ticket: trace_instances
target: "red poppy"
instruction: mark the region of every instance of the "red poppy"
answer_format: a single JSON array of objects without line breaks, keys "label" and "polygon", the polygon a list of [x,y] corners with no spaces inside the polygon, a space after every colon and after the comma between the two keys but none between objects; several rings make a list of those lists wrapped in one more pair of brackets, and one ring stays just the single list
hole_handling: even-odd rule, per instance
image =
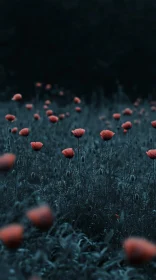
[{"label": "red poppy", "polygon": [[42,146],[43,148],[43,143],[41,142],[32,142],[30,143],[33,150],[37,151],[41,150]]},{"label": "red poppy", "polygon": [[78,129],[72,130],[72,134],[77,138],[78,138],[82,137],[85,133],[85,129],[80,128]]},{"label": "red poppy", "polygon": [[75,154],[73,149],[71,148],[66,148],[68,149],[64,149],[62,152],[62,153],[65,157],[70,159],[74,157]]},{"label": "red poppy", "polygon": [[63,96],[64,94],[63,90],[62,92],[61,90],[59,93],[60,96]]},{"label": "red poppy", "polygon": [[156,149],[153,149],[149,150],[145,153],[147,154],[149,158],[154,159],[156,159]]},{"label": "red poppy", "polygon": [[34,113],[34,119],[36,120],[40,120],[40,116],[37,112],[35,115]]},{"label": "red poppy", "polygon": [[78,97],[74,97],[74,103],[79,104],[81,103],[81,99]]},{"label": "red poppy", "polygon": [[19,135],[24,136],[28,136],[30,132],[29,128],[23,128],[23,129],[19,131]]},{"label": "red poppy", "polygon": [[133,111],[129,108],[125,108],[127,109],[124,109],[122,113],[124,114],[122,115],[132,115]]},{"label": "red poppy", "polygon": [[121,114],[118,113],[114,113],[113,116],[114,119],[116,120],[120,120]]},{"label": "red poppy", "polygon": [[48,109],[48,106],[47,105],[43,105],[43,109],[46,110]]},{"label": "red poppy", "polygon": [[115,133],[109,130],[104,130],[100,132],[100,135],[103,140],[107,141],[111,139],[115,134]]},{"label": "red poppy", "polygon": [[0,240],[9,248],[14,249],[20,246],[21,243],[23,239],[24,229],[25,228],[21,225],[17,224],[9,224],[11,225],[4,226],[4,227],[0,229]]},{"label": "red poppy", "polygon": [[137,101],[135,101],[133,105],[136,107],[140,106],[139,105],[139,102]]},{"label": "red poppy", "polygon": [[27,211],[26,214],[27,218],[32,222],[34,226],[38,227],[38,228],[43,230],[47,230],[53,225],[54,217],[52,212],[49,206],[47,205],[42,205],[44,206],[40,206]]},{"label": "red poppy", "polygon": [[126,122],[122,124],[122,128],[126,129],[127,130],[132,128],[132,123],[129,121]]},{"label": "red poppy", "polygon": [[124,129],[123,132],[125,134],[129,131],[126,129]]},{"label": "red poppy", "polygon": [[42,83],[38,82],[34,85],[39,88],[42,86]]},{"label": "red poppy", "polygon": [[142,263],[150,261],[152,258],[156,256],[156,245],[143,238],[135,237],[131,237],[129,238],[128,238],[124,241],[123,246],[124,250],[129,261],[134,264],[142,264]]},{"label": "red poppy", "polygon": [[8,113],[5,117],[6,120],[12,122],[16,120],[16,117],[13,115],[9,114]]},{"label": "red poppy", "polygon": [[75,111],[79,113],[83,110],[79,107],[76,107],[75,110]]},{"label": "red poppy", "polygon": [[53,111],[51,110],[47,110],[46,113],[47,116],[51,116],[53,113]]},{"label": "red poppy", "polygon": [[46,100],[45,103],[45,105],[50,105],[51,103],[51,101],[50,100]]},{"label": "red poppy", "polygon": [[152,121],[151,124],[153,128],[156,128],[156,120],[154,121]]},{"label": "red poppy", "polygon": [[26,104],[25,106],[28,110],[32,110],[33,106],[33,104]]},{"label": "red poppy", "polygon": [[16,127],[15,127],[11,129],[12,134],[16,134],[18,132],[18,128]]},{"label": "red poppy", "polygon": [[57,123],[59,119],[57,116],[51,115],[52,116],[48,116],[50,117],[48,118],[50,122],[55,123]]},{"label": "red poppy", "polygon": [[65,118],[65,114],[59,114],[59,119],[62,120]]},{"label": "red poppy", "polygon": [[22,100],[22,95],[18,93],[16,94],[12,97],[13,102],[14,101],[18,101]]},{"label": "red poppy", "polygon": [[50,90],[52,88],[51,84],[46,84],[45,88],[46,90]]},{"label": "red poppy", "polygon": [[10,153],[5,153],[7,154],[2,154],[4,155],[0,156],[0,171],[9,171],[14,165],[16,158],[16,156],[14,154]]}]

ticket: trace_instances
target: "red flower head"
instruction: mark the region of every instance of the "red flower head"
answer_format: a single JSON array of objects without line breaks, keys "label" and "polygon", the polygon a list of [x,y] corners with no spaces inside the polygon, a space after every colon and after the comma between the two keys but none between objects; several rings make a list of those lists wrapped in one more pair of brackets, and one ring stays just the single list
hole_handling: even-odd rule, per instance
[{"label": "red flower head", "polygon": [[26,104],[25,106],[28,110],[32,110],[33,106],[33,104]]},{"label": "red flower head", "polygon": [[122,113],[124,114],[122,115],[132,115],[133,111],[129,108],[125,108],[127,109],[124,109]]},{"label": "red flower head", "polygon": [[151,124],[153,128],[156,128],[156,120],[154,121],[152,121]]},{"label": "red flower head", "polygon": [[122,124],[122,128],[127,130],[132,128],[132,123],[129,121],[126,122]]},{"label": "red flower head", "polygon": [[28,136],[30,132],[29,128],[23,128],[23,129],[19,131],[19,135],[24,136]]},{"label": "red flower head", "polygon": [[137,101],[135,101],[133,105],[136,107],[140,106],[139,105],[139,102]]},{"label": "red flower head", "polygon": [[43,109],[46,110],[48,109],[48,106],[47,105],[43,105]]},{"label": "red flower head", "polygon": [[64,149],[62,152],[62,153],[65,157],[70,159],[74,157],[75,154],[73,149],[71,148],[66,148],[68,149]]},{"label": "red flower head", "polygon": [[48,116],[50,117],[48,118],[50,122],[55,123],[57,123],[59,119],[57,116],[51,115],[52,116]]},{"label": "red flower head", "polygon": [[116,120],[120,120],[121,114],[118,113],[114,113],[113,116],[114,119]]},{"label": "red flower head", "polygon": [[83,110],[79,107],[76,107],[75,110],[75,111],[79,113]]},{"label": "red flower head", "polygon": [[42,83],[38,82],[34,85],[39,88],[42,87]]},{"label": "red flower head", "polygon": [[8,113],[5,117],[6,120],[12,122],[16,120],[16,117],[13,115],[9,114]]},{"label": "red flower head", "polygon": [[45,105],[50,105],[51,103],[51,101],[50,100],[46,100],[45,103]]},{"label": "red flower head", "polygon": [[150,261],[152,258],[156,256],[156,245],[143,238],[133,237],[129,238],[128,238],[124,241],[123,246],[124,250],[129,261],[134,264],[142,264],[142,263]]},{"label": "red flower head", "polygon": [[156,149],[153,149],[149,150],[145,153],[147,154],[149,158],[154,159],[156,159]]},{"label": "red flower head", "polygon": [[74,103],[79,104],[81,103],[81,99],[78,97],[74,97]]},{"label": "red flower head", "polygon": [[62,91],[60,91],[59,94],[60,96],[64,96],[64,92]]},{"label": "red flower head", "polygon": [[53,111],[51,110],[47,110],[46,113],[47,116],[51,116],[53,113]]},{"label": "red flower head", "polygon": [[129,131],[126,129],[124,129],[123,132],[125,134]]},{"label": "red flower head", "polygon": [[41,150],[42,146],[43,148],[43,143],[39,142],[32,142],[30,143],[32,148],[34,151],[38,151]]},{"label": "red flower head", "polygon": [[36,120],[40,120],[40,116],[37,112],[35,115],[34,113],[34,119]]},{"label": "red flower head", "polygon": [[14,101],[18,101],[22,100],[22,95],[18,93],[16,94],[12,97],[13,102]]},{"label": "red flower head", "polygon": [[45,88],[46,90],[50,90],[52,88],[51,84],[46,84]]},{"label": "red flower head", "polygon": [[85,133],[85,129],[80,128],[78,129],[72,130],[72,134],[77,138],[78,138],[82,137]]},{"label": "red flower head", "polygon": [[11,129],[12,134],[16,134],[18,132],[18,128],[16,127],[15,127]]},{"label": "red flower head", "polygon": [[16,224],[9,224],[11,225],[4,226],[4,227],[0,229],[0,239],[5,245],[6,246],[11,249],[15,249],[15,248],[19,247],[23,239],[24,227],[22,225]]},{"label": "red flower head", "polygon": [[4,155],[0,156],[0,171],[9,171],[14,165],[16,158],[16,156],[15,155],[10,153],[5,153],[7,154],[2,154]]},{"label": "red flower head", "polygon": [[53,224],[54,219],[53,214],[49,206],[47,205],[42,205],[44,206],[40,206],[27,211],[26,214],[27,218],[33,223],[33,225],[42,230],[48,230]]},{"label": "red flower head", "polygon": [[65,118],[65,114],[59,114],[59,119],[62,120]]},{"label": "red flower head", "polygon": [[107,141],[111,139],[115,134],[115,133],[109,130],[104,130],[100,132],[100,135],[103,140]]}]

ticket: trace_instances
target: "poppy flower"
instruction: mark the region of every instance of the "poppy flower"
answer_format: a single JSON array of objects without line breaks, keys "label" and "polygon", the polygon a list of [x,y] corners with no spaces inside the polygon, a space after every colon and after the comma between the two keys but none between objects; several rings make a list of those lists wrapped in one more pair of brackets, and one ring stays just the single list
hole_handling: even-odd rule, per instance
[{"label": "poppy flower", "polygon": [[42,206],[41,206],[28,210],[26,213],[27,218],[33,223],[33,225],[40,229],[44,230],[48,230],[53,224],[54,218],[53,214],[49,206],[48,205],[44,205]]},{"label": "poppy flower", "polygon": [[156,128],[156,120],[154,121],[152,121],[151,124],[153,128]]},{"label": "poppy flower", "polygon": [[47,110],[46,113],[47,116],[51,116],[53,113],[53,111],[51,110]]},{"label": "poppy flower", "polygon": [[22,100],[22,95],[18,93],[16,94],[12,97],[13,102],[14,101],[18,101]]},{"label": "poppy flower", "polygon": [[79,107],[76,107],[75,110],[75,111],[79,113],[83,110]]},{"label": "poppy flower", "polygon": [[124,114],[122,115],[132,115],[133,111],[129,108],[125,108],[127,109],[124,109],[122,113]]},{"label": "poppy flower", "polygon": [[141,264],[149,261],[154,257],[156,256],[156,245],[143,238],[135,237],[132,237],[128,238],[124,241],[123,246],[124,250],[129,261],[133,264]]},{"label": "poppy flower", "polygon": [[16,127],[15,127],[11,129],[12,134],[16,134],[18,132],[18,128]]},{"label": "poppy flower", "polygon": [[19,131],[19,135],[24,136],[28,136],[30,132],[29,128],[23,128],[23,129]]},{"label": "poppy flower", "polygon": [[156,149],[153,149],[149,150],[145,153],[147,154],[149,158],[154,159],[156,159]]},{"label": "poppy flower", "polygon": [[133,105],[136,107],[140,106],[139,105],[139,102],[137,101],[135,101]]},{"label": "poppy flower", "polygon": [[34,113],[34,119],[36,120],[40,120],[40,116],[37,112],[35,115]]},{"label": "poppy flower", "polygon": [[121,114],[118,113],[114,113],[113,116],[114,119],[116,120],[120,120]]},{"label": "poppy flower", "polygon": [[156,110],[156,106],[151,106],[151,111],[155,112]]},{"label": "poppy flower", "polygon": [[14,154],[10,153],[5,153],[7,154],[2,154],[4,155],[0,156],[0,171],[9,171],[14,165],[16,158],[16,156]]},{"label": "poppy flower", "polygon": [[9,114],[8,113],[5,117],[6,120],[12,122],[16,120],[16,117],[13,115]]},{"label": "poppy flower", "polygon": [[38,151],[41,150],[42,146],[43,148],[43,143],[41,142],[32,142],[30,143],[32,148],[34,151]]},{"label": "poppy flower", "polygon": [[35,86],[39,88],[42,86],[42,83],[38,82],[36,82]]},{"label": "poppy flower", "polygon": [[129,131],[126,129],[124,129],[123,132],[125,134]]},{"label": "poppy flower", "polygon": [[63,90],[62,92],[61,90],[59,93],[60,96],[63,96],[64,94]]},{"label": "poppy flower", "polygon": [[48,109],[48,106],[47,105],[43,105],[43,109],[46,110]]},{"label": "poppy flower", "polygon": [[50,117],[48,118],[50,122],[55,123],[57,123],[59,119],[57,116],[51,115],[52,116],[48,116]]},{"label": "poppy flower", "polygon": [[28,110],[32,110],[33,106],[33,104],[26,104],[25,106]]},{"label": "poppy flower", "polygon": [[132,123],[129,121],[126,122],[122,124],[122,128],[127,130],[132,128]]},{"label": "poppy flower", "polygon": [[115,133],[109,130],[104,130],[100,132],[100,135],[103,140],[107,141],[111,139],[115,134]]},{"label": "poppy flower", "polygon": [[51,84],[46,84],[45,88],[46,90],[50,90],[52,88]]},{"label": "poppy flower", "polygon": [[81,99],[78,97],[74,97],[74,103],[79,104],[81,103]]},{"label": "poppy flower", "polygon": [[62,150],[62,153],[65,157],[70,159],[73,158],[73,157],[75,154],[73,149],[72,148],[69,148]]},{"label": "poppy flower", "polygon": [[46,100],[45,103],[45,105],[50,105],[51,103],[51,101],[50,100]]},{"label": "poppy flower", "polygon": [[77,138],[78,138],[82,137],[85,133],[85,129],[80,128],[78,129],[72,130],[72,134]]},{"label": "poppy flower", "polygon": [[59,119],[62,120],[65,118],[65,114],[59,114]]},{"label": "poppy flower", "polygon": [[6,246],[11,249],[15,249],[15,248],[19,247],[23,239],[24,227],[22,225],[16,224],[9,224],[11,225],[4,226],[4,227],[0,229],[0,239],[5,245]]}]

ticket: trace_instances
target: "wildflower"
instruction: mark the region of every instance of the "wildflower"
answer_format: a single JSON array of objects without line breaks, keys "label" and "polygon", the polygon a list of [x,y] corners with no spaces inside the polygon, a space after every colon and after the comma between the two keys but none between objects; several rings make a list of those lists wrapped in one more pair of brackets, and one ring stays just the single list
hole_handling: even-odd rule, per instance
[{"label": "wildflower", "polygon": [[9,114],[8,113],[5,117],[6,120],[12,122],[16,120],[16,117],[13,115]]},{"label": "wildflower", "polygon": [[37,112],[35,115],[34,113],[34,119],[36,120],[40,120],[40,116]]},{"label": "wildflower", "polygon": [[46,90],[50,90],[52,88],[51,84],[46,84],[45,88]]},{"label": "wildflower", "polygon": [[46,113],[47,116],[51,116],[53,113],[53,111],[51,110],[47,110]]},{"label": "wildflower", "polygon": [[24,136],[28,136],[30,132],[29,128],[23,128],[23,129],[19,131],[19,135]]},{"label": "wildflower", "polygon": [[69,158],[73,158],[74,154],[75,154],[73,149],[72,148],[68,148],[63,150],[62,149],[62,153],[65,157],[71,159]]},{"label": "wildflower", "polygon": [[121,116],[122,115],[118,113],[114,113],[113,116],[113,117],[115,120],[119,120]]},{"label": "wildflower", "polygon": [[80,113],[82,110],[80,107],[77,107],[76,106],[75,111]]},{"label": "wildflower", "polygon": [[42,83],[38,82],[36,82],[35,86],[39,88],[42,86]]},{"label": "wildflower", "polygon": [[129,121],[126,122],[122,124],[122,128],[126,129],[127,130],[132,128],[132,123]]},{"label": "wildflower", "polygon": [[136,107],[140,106],[139,105],[139,102],[137,101],[135,101],[133,105]]},{"label": "wildflower", "polygon": [[100,135],[102,139],[106,141],[111,139],[115,134],[115,133],[109,130],[104,130],[100,132]]},{"label": "wildflower", "polygon": [[78,138],[82,137],[85,133],[85,129],[80,128],[78,129],[72,130],[72,134],[77,138]]},{"label": "wildflower", "polygon": [[152,150],[148,150],[146,153],[148,157],[152,159],[156,159],[156,149],[150,149]]},{"label": "wildflower", "polygon": [[16,158],[16,156],[14,154],[10,153],[5,153],[7,154],[2,154],[4,155],[0,156],[0,171],[9,171],[13,166],[15,162]]},{"label": "wildflower", "polygon": [[62,120],[65,118],[65,114],[59,114],[59,119]]},{"label": "wildflower", "polygon": [[49,206],[47,205],[42,205],[44,206],[40,206],[27,211],[26,214],[27,218],[34,224],[34,226],[38,227],[38,228],[43,230],[47,230],[53,225],[53,221],[54,219],[53,214]]},{"label": "wildflower", "polygon": [[81,103],[81,99],[78,97],[74,97],[74,103],[79,104]]},{"label": "wildflower", "polygon": [[4,226],[4,227],[0,229],[0,240],[9,248],[14,249],[20,246],[21,243],[23,238],[24,228],[22,225],[16,224],[9,224],[11,225]]},{"label": "wildflower", "polygon": [[125,108],[127,109],[124,109],[122,113],[124,114],[122,115],[132,115],[133,111],[129,108]]},{"label": "wildflower", "polygon": [[43,107],[44,110],[47,110],[48,108],[47,104],[46,106],[45,104]]},{"label": "wildflower", "polygon": [[11,129],[12,134],[16,134],[18,130],[18,129],[19,128],[15,127]]},{"label": "wildflower", "polygon": [[51,101],[50,100],[46,100],[45,103],[45,105],[50,105],[51,103]]},{"label": "wildflower", "polygon": [[30,143],[32,148],[34,151],[38,151],[41,150],[42,146],[43,148],[43,143],[41,142],[32,142]]},{"label": "wildflower", "polygon": [[51,115],[52,116],[48,116],[50,117],[48,118],[50,122],[55,123],[57,123],[59,119],[57,116]]},{"label": "wildflower", "polygon": [[62,92],[61,90],[59,93],[60,96],[63,96],[64,94],[63,90]]},{"label": "wildflower", "polygon": [[156,245],[143,238],[135,237],[130,237],[132,238],[128,238],[124,241],[123,246],[124,250],[129,261],[134,264],[142,264],[142,263],[150,261],[152,258],[156,256]]},{"label": "wildflower", "polygon": [[22,100],[22,95],[18,93],[16,94],[12,97],[13,102],[14,101],[18,101]]},{"label": "wildflower", "polygon": [[125,134],[129,131],[126,129],[124,129],[123,132]]},{"label": "wildflower", "polygon": [[25,106],[28,110],[32,110],[33,106],[33,104],[26,104]]},{"label": "wildflower", "polygon": [[154,121],[152,121],[151,124],[153,128],[156,128],[156,120]]}]

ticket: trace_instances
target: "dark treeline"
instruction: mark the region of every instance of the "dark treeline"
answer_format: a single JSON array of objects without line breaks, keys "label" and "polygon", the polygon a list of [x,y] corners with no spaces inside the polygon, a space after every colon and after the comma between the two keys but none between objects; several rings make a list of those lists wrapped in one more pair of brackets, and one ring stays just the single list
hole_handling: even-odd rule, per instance
[{"label": "dark treeline", "polygon": [[156,3],[154,0],[95,0],[86,1],[82,0],[33,0],[11,0],[2,0],[0,6],[0,75],[1,87],[6,85],[18,84],[20,88],[30,87],[34,81],[43,81],[62,85],[70,89],[79,89],[86,93],[98,86],[104,86],[105,91],[110,95],[116,88],[116,81],[119,80],[124,86],[126,92],[131,95],[136,93],[146,95],[155,90],[156,68]]}]

